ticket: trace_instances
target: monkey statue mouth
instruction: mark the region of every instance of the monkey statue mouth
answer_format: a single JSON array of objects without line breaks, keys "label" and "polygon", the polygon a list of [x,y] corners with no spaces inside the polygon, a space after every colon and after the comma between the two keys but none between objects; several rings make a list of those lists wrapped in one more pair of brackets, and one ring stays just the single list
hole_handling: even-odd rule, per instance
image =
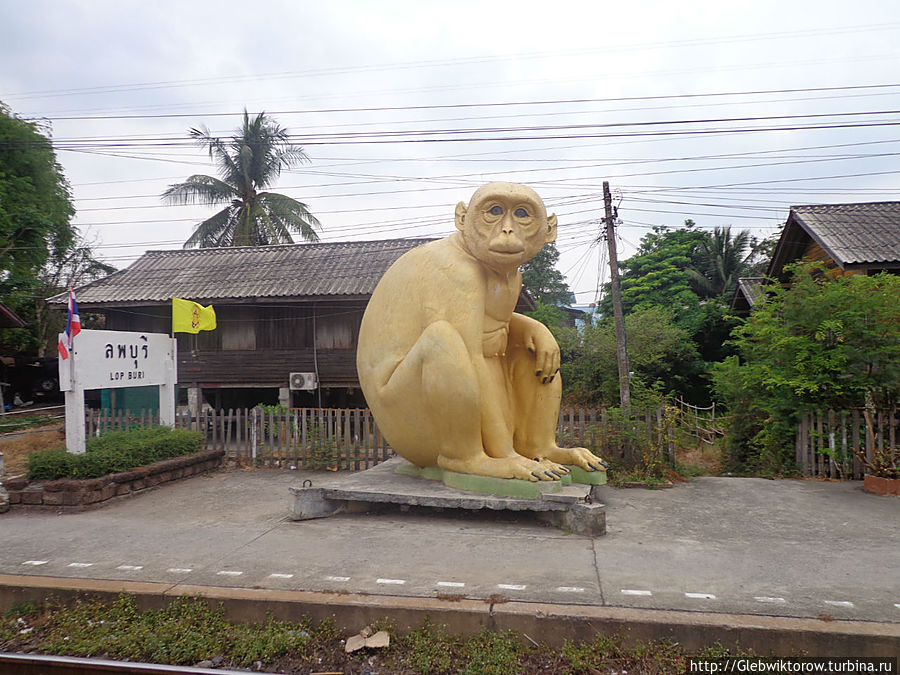
[{"label": "monkey statue mouth", "polygon": [[519,255],[525,252],[525,247],[490,247],[489,250],[493,253],[504,255]]}]

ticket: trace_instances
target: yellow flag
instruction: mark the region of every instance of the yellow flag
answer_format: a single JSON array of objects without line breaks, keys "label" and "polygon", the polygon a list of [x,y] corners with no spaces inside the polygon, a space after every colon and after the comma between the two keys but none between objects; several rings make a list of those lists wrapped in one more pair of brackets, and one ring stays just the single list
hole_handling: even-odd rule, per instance
[{"label": "yellow flag", "polygon": [[202,330],[213,330],[217,327],[215,312],[212,305],[205,307],[195,302],[178,298],[172,298],[172,307],[173,332],[197,333]]}]

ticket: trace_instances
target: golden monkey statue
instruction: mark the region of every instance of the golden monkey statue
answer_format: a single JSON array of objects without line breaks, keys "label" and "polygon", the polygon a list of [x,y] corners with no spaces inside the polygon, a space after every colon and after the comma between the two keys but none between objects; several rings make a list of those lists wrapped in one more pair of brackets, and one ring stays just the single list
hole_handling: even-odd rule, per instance
[{"label": "golden monkey statue", "polygon": [[584,448],[559,448],[555,438],[561,395],[560,350],[550,331],[542,323],[514,312],[521,289],[520,267],[556,238],[557,222],[534,191],[523,185],[496,182],[484,185],[473,194],[468,207],[460,201],[455,210],[456,233],[407,252],[388,269],[373,293],[360,327],[357,360],[360,385],[381,431],[397,453],[418,467],[436,466],[454,472],[533,481],[558,480],[570,470],[564,465],[575,465],[587,471],[605,471],[607,463]]}]

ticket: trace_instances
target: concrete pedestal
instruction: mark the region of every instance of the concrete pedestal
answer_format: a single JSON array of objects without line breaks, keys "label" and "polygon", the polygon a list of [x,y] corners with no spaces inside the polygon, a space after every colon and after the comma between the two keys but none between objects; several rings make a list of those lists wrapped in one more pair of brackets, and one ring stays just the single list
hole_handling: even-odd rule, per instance
[{"label": "concrete pedestal", "polygon": [[[483,494],[448,486],[438,480],[439,476],[409,475],[422,472],[402,458],[394,458],[371,469],[339,479],[326,480],[322,485],[290,488],[292,517],[297,520],[326,517],[343,511],[362,512],[387,504],[461,510],[525,511],[534,513],[541,520],[582,535],[599,536],[606,533],[605,505],[595,502],[591,485],[573,483],[564,485],[561,481],[534,483],[524,481],[488,479],[506,485],[499,490],[502,494]],[[538,491],[532,496],[507,496],[521,489]],[[465,480],[453,477],[450,482],[457,480],[465,484]]]}]

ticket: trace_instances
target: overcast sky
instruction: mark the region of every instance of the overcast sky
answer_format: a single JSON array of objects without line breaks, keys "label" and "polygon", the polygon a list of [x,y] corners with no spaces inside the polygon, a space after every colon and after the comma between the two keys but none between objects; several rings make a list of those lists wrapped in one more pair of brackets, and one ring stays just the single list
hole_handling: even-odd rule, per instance
[{"label": "overcast sky", "polygon": [[312,161],[300,170],[283,174],[276,189],[306,203],[321,221],[324,242],[449,234],[454,206],[489,179],[531,184],[559,216],[560,267],[581,303],[591,302],[606,271],[605,246],[597,243],[604,180],[609,180],[619,207],[619,258],[626,258],[652,225],[680,226],[688,217],[704,228],[727,225],[763,236],[777,233],[793,204],[900,199],[900,6],[895,0],[706,2],[372,2],[233,2],[94,0],[0,0],[0,99],[20,116],[48,119],[78,212],[75,222],[106,260],[122,268],[147,249],[178,248],[212,207],[164,206],[158,197],[166,187],[194,173],[216,173],[203,150],[188,143],[187,129],[202,125],[223,136],[238,126],[241,110],[270,112],[303,146]]}]

